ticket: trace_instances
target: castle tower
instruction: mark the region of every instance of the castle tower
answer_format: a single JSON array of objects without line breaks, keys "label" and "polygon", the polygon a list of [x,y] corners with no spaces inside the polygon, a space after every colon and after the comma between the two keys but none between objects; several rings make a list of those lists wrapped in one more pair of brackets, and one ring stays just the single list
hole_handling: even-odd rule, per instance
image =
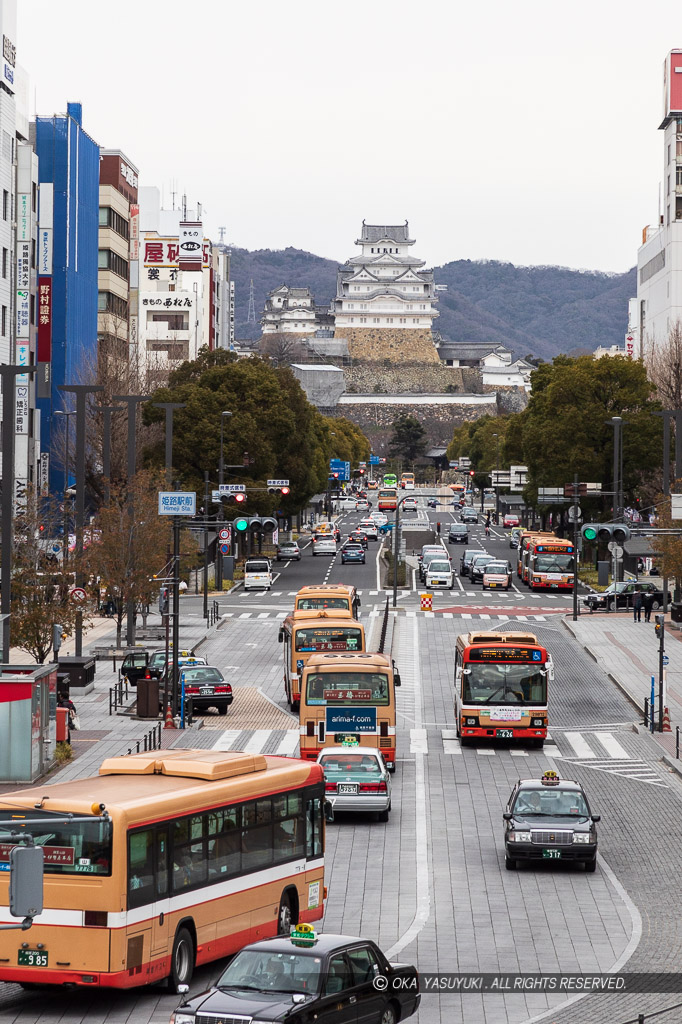
[{"label": "castle tower", "polygon": [[356,242],[362,251],[339,268],[337,278],[337,292],[333,305],[335,317],[335,337],[347,339],[351,358],[370,361],[439,362],[431,331],[433,321],[439,314],[433,307],[436,297],[432,270],[423,270],[425,263],[411,254],[410,249],[415,243],[409,236],[408,223],[401,225],[368,225],[363,221],[361,236]]}]

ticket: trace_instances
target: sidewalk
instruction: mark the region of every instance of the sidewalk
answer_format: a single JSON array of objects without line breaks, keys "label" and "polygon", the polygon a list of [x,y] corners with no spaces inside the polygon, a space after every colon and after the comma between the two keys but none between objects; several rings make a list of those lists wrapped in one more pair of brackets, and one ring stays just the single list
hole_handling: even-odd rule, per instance
[{"label": "sidewalk", "polygon": [[[567,629],[632,703],[638,710],[637,719],[643,723],[644,702],[651,695],[651,676],[655,677],[656,702],[658,702],[659,641],[655,634],[655,622],[634,622],[632,609],[616,614],[582,614],[576,622],[567,617],[562,620]],[[653,737],[674,760],[675,756],[675,728],[682,725],[682,635],[679,630],[671,628],[670,618],[666,615],[665,632],[665,652],[669,659],[666,670],[667,682],[664,704],[669,709],[673,733],[654,733]],[[682,771],[682,761],[674,763]]]}]

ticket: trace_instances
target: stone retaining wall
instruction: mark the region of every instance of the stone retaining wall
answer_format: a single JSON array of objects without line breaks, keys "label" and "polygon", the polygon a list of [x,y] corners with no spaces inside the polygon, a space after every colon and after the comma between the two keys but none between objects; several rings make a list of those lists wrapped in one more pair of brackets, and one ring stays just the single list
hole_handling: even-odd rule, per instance
[{"label": "stone retaining wall", "polygon": [[418,393],[451,393],[465,391],[478,394],[481,390],[479,373],[478,378],[478,387],[473,388],[465,387],[463,370],[459,368],[448,367],[441,364],[427,364],[415,362],[406,362],[399,365],[382,366],[376,363],[355,363],[351,366],[344,367],[344,376],[347,393],[401,393],[405,392]]},{"label": "stone retaining wall", "polygon": [[350,359],[381,364],[387,359],[392,363],[416,363],[435,364],[439,363],[439,357],[430,330],[377,328],[362,328],[338,327],[335,333],[335,337],[347,339]]},{"label": "stone retaining wall", "polygon": [[491,394],[490,403],[472,406],[452,404],[445,405],[436,403],[414,405],[406,401],[404,405],[358,404],[344,404],[337,407],[337,412],[359,426],[369,438],[375,452],[380,451],[382,443],[386,447],[393,431],[392,427],[393,421],[402,415],[414,415],[426,430],[428,439],[427,447],[447,446],[451,441],[454,428],[465,422],[473,421],[484,415],[497,415],[498,410],[495,396]]}]

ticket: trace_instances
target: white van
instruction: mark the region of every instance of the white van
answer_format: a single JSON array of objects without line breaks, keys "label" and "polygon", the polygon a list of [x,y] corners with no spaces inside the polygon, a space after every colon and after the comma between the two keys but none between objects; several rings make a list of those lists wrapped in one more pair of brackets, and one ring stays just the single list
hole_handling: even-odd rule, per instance
[{"label": "white van", "polygon": [[451,564],[446,554],[443,558],[435,557],[429,563],[425,573],[426,588],[454,589],[454,572]]},{"label": "white van", "polygon": [[244,590],[259,589],[265,589],[270,590],[273,583],[271,565],[269,559],[262,557],[252,557],[245,562],[244,571]]}]

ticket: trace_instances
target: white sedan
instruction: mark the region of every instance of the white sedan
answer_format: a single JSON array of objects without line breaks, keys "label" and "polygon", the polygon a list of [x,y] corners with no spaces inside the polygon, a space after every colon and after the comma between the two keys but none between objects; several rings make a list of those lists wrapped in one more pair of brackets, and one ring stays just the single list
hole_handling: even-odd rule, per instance
[{"label": "white sedan", "polygon": [[407,497],[403,502],[402,507],[403,511],[418,511],[418,503],[417,499],[412,497]]},{"label": "white sedan", "polygon": [[388,518],[382,511],[376,511],[370,514],[370,520],[374,523],[377,528],[380,528],[388,523]]}]

